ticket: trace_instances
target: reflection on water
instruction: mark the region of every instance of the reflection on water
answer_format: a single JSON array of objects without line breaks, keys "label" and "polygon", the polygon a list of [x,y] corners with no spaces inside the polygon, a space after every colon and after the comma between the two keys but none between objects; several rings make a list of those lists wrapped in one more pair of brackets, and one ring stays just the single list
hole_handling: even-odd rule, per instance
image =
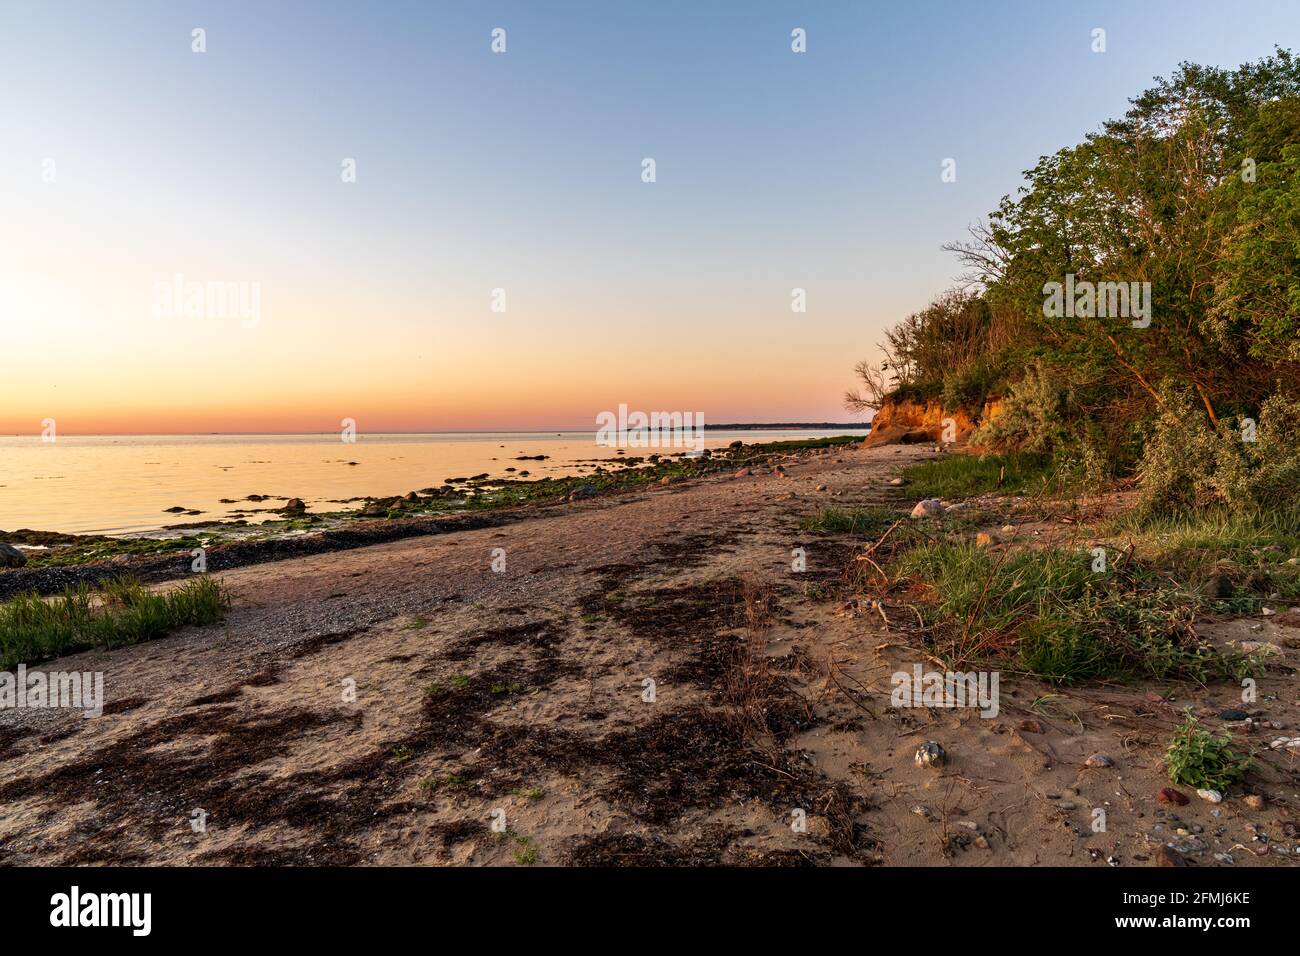
[{"label": "reflection on water", "polygon": [[[365,496],[389,496],[441,485],[445,479],[486,473],[493,477],[556,477],[589,472],[591,460],[615,458],[617,449],[596,445],[594,432],[557,433],[461,433],[358,436],[355,443],[343,443],[337,435],[61,436],[51,444],[36,437],[0,437],[0,529],[28,528],[48,531],[116,533],[153,530],[169,524],[230,517],[235,510],[275,506],[280,502],[250,503],[247,496],[299,497],[313,510],[341,510],[340,501]],[[708,447],[724,447],[737,438],[747,443],[842,433],[807,431],[707,432]],[[628,449],[628,455],[670,454],[681,449]],[[166,512],[173,507],[202,512],[201,517]],[[516,460],[541,454],[546,460]]]}]

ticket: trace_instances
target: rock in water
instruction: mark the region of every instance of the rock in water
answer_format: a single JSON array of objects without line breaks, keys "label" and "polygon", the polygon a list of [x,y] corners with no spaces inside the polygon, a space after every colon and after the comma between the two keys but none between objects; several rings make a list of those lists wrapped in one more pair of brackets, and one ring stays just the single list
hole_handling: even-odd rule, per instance
[{"label": "rock in water", "polygon": [[927,741],[917,749],[914,759],[915,764],[919,767],[940,768],[947,762],[947,754],[943,747],[935,741]]},{"label": "rock in water", "polygon": [[282,510],[283,513],[293,515],[302,515],[306,513],[307,508],[304,502],[299,498],[291,498],[285,505]]},{"label": "rock in water", "polygon": [[0,568],[21,568],[27,564],[27,558],[25,554],[15,547],[5,543],[0,543]]}]

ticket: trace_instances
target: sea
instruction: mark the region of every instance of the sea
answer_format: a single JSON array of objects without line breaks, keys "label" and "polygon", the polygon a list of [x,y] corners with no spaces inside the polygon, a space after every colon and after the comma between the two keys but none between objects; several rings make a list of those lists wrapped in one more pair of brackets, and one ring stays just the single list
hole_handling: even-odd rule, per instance
[{"label": "sea", "polygon": [[[679,448],[615,448],[597,443],[595,431],[479,433],[359,434],[350,443],[340,434],[259,434],[58,436],[51,442],[39,436],[0,437],[0,532],[22,529],[75,533],[152,535],[171,525],[242,517],[251,522],[277,517],[269,511],[262,516],[235,513],[281,505],[280,498],[301,498],[312,511],[339,511],[363,506],[352,499],[397,495],[443,484],[445,480],[487,474],[493,478],[539,479],[588,473],[602,461],[625,455],[671,454]],[[717,449],[739,439],[747,443],[868,433],[866,427],[823,430],[706,430],[704,445]],[[246,500],[256,494],[274,499],[258,506]]]}]

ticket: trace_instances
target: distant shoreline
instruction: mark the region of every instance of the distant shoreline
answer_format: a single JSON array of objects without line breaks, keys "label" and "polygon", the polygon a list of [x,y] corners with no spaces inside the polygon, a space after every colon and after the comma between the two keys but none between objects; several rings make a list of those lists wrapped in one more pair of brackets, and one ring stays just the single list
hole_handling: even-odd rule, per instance
[{"label": "distant shoreline", "polygon": [[[61,437],[95,438],[196,437],[287,437],[325,435],[338,435],[337,430],[320,431],[227,432],[217,431],[159,432],[63,432]],[[539,435],[596,433],[596,427],[584,426],[567,428],[470,430],[454,429],[437,431],[373,430],[362,434],[389,436],[454,435]],[[724,423],[703,425],[706,431],[848,430],[870,431],[870,422],[837,423],[833,422],[796,422],[792,423]],[[4,433],[0,438],[25,438],[40,437],[39,433]]]}]

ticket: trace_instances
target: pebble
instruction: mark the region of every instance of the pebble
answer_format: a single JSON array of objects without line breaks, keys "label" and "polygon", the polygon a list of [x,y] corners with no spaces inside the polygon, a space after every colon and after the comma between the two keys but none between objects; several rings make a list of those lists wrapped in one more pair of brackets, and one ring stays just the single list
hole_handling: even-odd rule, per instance
[{"label": "pebble", "polygon": [[1176,789],[1170,788],[1162,788],[1159,792],[1157,798],[1160,803],[1179,805],[1179,806],[1186,805],[1190,802],[1188,797]]},{"label": "pebble", "polygon": [[1245,796],[1244,801],[1245,805],[1250,809],[1256,811],[1264,809],[1265,801],[1262,795],[1256,794],[1250,794]]},{"label": "pebble", "polygon": [[1109,768],[1115,765],[1113,759],[1106,755],[1101,753],[1095,753],[1086,759],[1085,766],[1092,768]]},{"label": "pebble", "polygon": [[1197,789],[1197,794],[1200,798],[1210,803],[1215,804],[1222,802],[1223,796],[1219,791],[1212,789]]},{"label": "pebble", "polygon": [[914,758],[915,766],[937,768],[943,766],[947,760],[947,754],[943,747],[935,741],[927,741],[917,749]]},{"label": "pebble", "polygon": [[944,509],[942,503],[937,499],[925,499],[918,502],[911,513],[911,517],[915,518],[924,517],[936,517],[943,514]]},{"label": "pebble", "polygon": [[1182,854],[1168,846],[1162,845],[1156,848],[1154,855],[1157,867],[1185,867],[1189,865]]}]

